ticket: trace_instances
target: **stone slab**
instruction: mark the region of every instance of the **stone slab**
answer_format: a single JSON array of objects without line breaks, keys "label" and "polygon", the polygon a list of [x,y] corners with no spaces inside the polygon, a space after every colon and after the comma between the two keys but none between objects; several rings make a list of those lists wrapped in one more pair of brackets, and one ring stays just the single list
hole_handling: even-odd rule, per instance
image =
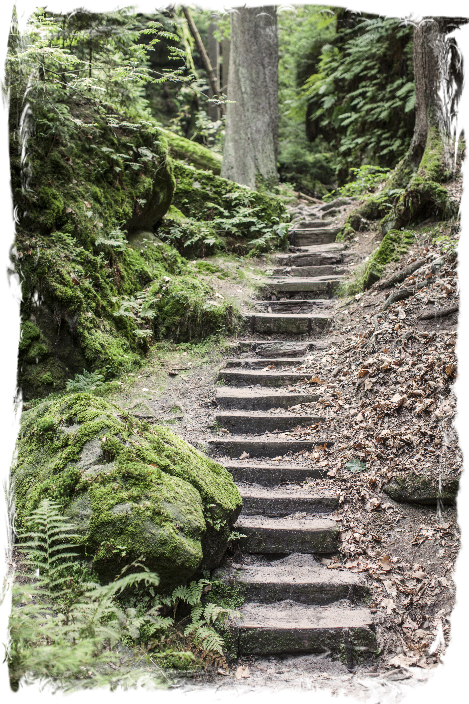
[{"label": "stone slab", "polygon": [[241,538],[239,543],[242,551],[256,554],[287,554],[295,552],[307,554],[330,554],[337,551],[340,531],[334,520],[320,518],[306,518],[302,519],[286,518],[273,518],[261,516],[249,516],[241,515],[233,528],[247,537]]},{"label": "stone slab", "polygon": [[309,452],[314,451],[317,445],[333,445],[323,438],[319,438],[315,441],[285,440],[272,440],[260,438],[233,437],[229,438],[213,438],[208,441],[209,447],[229,457],[238,458],[246,451],[252,457],[273,457],[284,456],[288,453],[296,453],[305,450]]},{"label": "stone slab", "polygon": [[226,567],[216,570],[214,577],[228,584],[235,584],[239,586],[246,602],[271,603],[286,600],[313,605],[328,604],[341,599],[347,599],[352,602],[360,601],[370,593],[362,577],[347,570],[332,570],[319,563],[312,555],[297,553],[293,553],[287,557],[269,562]]},{"label": "stone slab", "polygon": [[250,410],[258,410],[260,411],[272,408],[286,408],[303,403],[311,403],[315,402],[320,398],[318,394],[306,392],[305,393],[280,391],[270,388],[255,389],[243,388],[218,387],[216,390],[216,401],[219,407],[227,409]]},{"label": "stone slab", "polygon": [[277,488],[273,489],[257,486],[240,486],[239,489],[243,502],[241,514],[245,516],[260,516],[279,517],[288,516],[298,512],[303,512],[314,514],[331,512],[338,507],[338,497],[335,493],[325,491],[317,494],[309,493],[300,487],[288,488]]},{"label": "stone slab", "polygon": [[302,415],[290,413],[277,414],[257,412],[241,411],[221,411],[216,413],[215,419],[219,426],[228,430],[234,433],[247,433],[251,434],[262,433],[268,431],[272,432],[276,430],[285,431],[299,426],[306,427],[325,420],[323,416]]},{"label": "stone slab", "polygon": [[348,665],[367,654],[375,653],[377,649],[376,637],[370,612],[364,608],[328,607],[304,605],[286,601],[275,605],[245,604],[240,610],[242,617],[237,624],[239,655],[285,653],[318,653],[326,655],[346,651]]},{"label": "stone slab", "polygon": [[327,469],[316,466],[310,467],[278,462],[267,463],[242,460],[237,461],[224,462],[225,468],[231,473],[235,482],[241,482],[254,483],[266,486],[277,486],[282,483],[302,483],[308,479],[319,479],[327,477]]},{"label": "stone slab", "polygon": [[224,369],[219,371],[217,379],[234,386],[258,385],[269,387],[280,387],[286,385],[297,383],[299,381],[308,381],[313,377],[312,373],[263,371],[251,370],[242,370]]}]

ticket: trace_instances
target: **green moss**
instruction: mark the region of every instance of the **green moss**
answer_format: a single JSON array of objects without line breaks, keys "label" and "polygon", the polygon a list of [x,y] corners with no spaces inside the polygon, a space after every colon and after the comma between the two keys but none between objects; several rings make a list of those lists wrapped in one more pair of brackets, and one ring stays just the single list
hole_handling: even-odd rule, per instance
[{"label": "green moss", "polygon": [[212,171],[214,174],[219,175],[221,171],[222,157],[218,154],[195,142],[191,141],[172,132],[166,130],[162,130],[167,140],[171,157],[180,161],[185,161],[199,169]]},{"label": "green moss", "polygon": [[204,222],[209,221],[219,214],[221,209],[229,214],[233,212],[241,205],[256,210],[258,219],[271,220],[275,218],[284,218],[286,210],[281,198],[258,192],[215,175],[209,171],[199,170],[176,161],[173,166],[177,185],[172,204],[177,208],[187,217],[191,217]]},{"label": "green moss", "polygon": [[126,563],[143,555],[146,566],[158,573],[165,589],[187,580],[203,565],[210,569],[217,565],[227,545],[231,528],[241,508],[241,499],[229,473],[220,465],[200,453],[162,426],[151,426],[136,419],[118,407],[90,394],[80,393],[44,402],[24,414],[13,476],[15,484],[16,516],[18,528],[22,528],[27,518],[45,496],[58,501],[75,525],[78,543],[93,561],[93,565],[104,580],[112,579]]},{"label": "green moss", "polygon": [[393,261],[398,261],[401,257],[415,241],[415,232],[404,230],[391,230],[385,236],[378,247],[372,254],[369,260],[358,271],[353,280],[342,286],[337,295],[343,297],[353,295],[368,288],[380,279],[386,265]]},{"label": "green moss", "polygon": [[25,351],[30,345],[33,341],[37,340],[40,336],[40,330],[30,321],[24,321],[21,326],[19,348],[20,352]]},{"label": "green moss", "polygon": [[152,285],[148,291],[142,307],[143,314],[151,313],[155,335],[159,339],[170,337],[172,339],[183,342],[200,339],[214,333],[234,332],[240,314],[231,304],[216,295],[212,286],[192,276],[179,276],[177,277],[166,277]]}]

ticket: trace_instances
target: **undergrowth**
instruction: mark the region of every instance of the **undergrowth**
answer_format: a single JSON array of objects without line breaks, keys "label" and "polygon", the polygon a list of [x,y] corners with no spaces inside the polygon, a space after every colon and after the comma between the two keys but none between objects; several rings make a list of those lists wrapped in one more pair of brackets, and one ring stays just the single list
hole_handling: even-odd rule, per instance
[{"label": "undergrowth", "polygon": [[[101,585],[92,580],[94,576],[86,564],[80,562],[74,549],[72,527],[60,513],[58,504],[45,498],[31,516],[27,528],[20,536],[21,571],[15,578],[6,657],[12,690],[17,691],[21,682],[28,683],[47,680],[54,690],[68,691],[107,685],[114,689],[118,686],[126,688],[141,685],[165,686],[169,681],[165,669],[184,670],[210,666],[225,667],[224,641],[217,629],[230,613],[230,609],[214,603],[202,604],[202,597],[210,588],[210,582],[205,579],[175,588],[170,596],[157,596],[155,590],[159,583],[158,576],[148,570],[139,559],[127,566],[112,583]],[[181,603],[189,607],[189,614],[180,619],[176,616]]]},{"label": "undergrowth", "polygon": [[391,230],[385,236],[379,245],[371,255],[368,261],[364,262],[355,275],[352,281],[345,282],[338,290],[339,297],[345,297],[359,293],[365,289],[370,288],[374,283],[380,279],[387,264],[393,261],[398,261],[401,257],[415,241],[416,233],[409,230]]}]

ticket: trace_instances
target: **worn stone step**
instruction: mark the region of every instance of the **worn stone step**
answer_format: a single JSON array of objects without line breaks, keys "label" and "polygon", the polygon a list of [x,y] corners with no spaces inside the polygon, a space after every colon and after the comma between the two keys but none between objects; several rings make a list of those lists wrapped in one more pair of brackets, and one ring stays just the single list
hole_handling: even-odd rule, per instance
[{"label": "worn stone step", "polygon": [[304,427],[313,425],[324,420],[324,416],[320,416],[302,415],[290,413],[276,414],[238,410],[234,411],[216,412],[215,419],[219,426],[228,430],[233,433],[245,433],[254,434],[259,433],[288,430],[300,426]]},{"label": "worn stone step", "polygon": [[288,238],[290,243],[294,246],[316,245],[323,244],[330,244],[335,242],[337,234],[341,231],[340,227],[324,227],[322,228],[293,228],[289,230]]},{"label": "worn stone step", "polygon": [[259,385],[269,387],[280,387],[286,385],[297,383],[299,381],[309,381],[314,375],[310,373],[292,372],[284,372],[249,370],[221,369],[218,374],[218,379],[234,386]]},{"label": "worn stone step", "polygon": [[225,367],[228,368],[264,369],[273,365],[278,368],[287,367],[299,367],[303,362],[302,358],[297,357],[289,358],[286,357],[282,358],[242,358],[235,358],[226,360]]},{"label": "worn stone step", "polygon": [[314,514],[331,512],[338,507],[338,495],[328,491],[324,491],[313,493],[299,487],[287,488],[268,488],[260,486],[243,485],[238,487],[243,501],[242,512],[243,516],[259,516],[278,517],[289,516],[297,512],[303,512]]},{"label": "worn stone step", "polygon": [[331,242],[330,244],[314,245],[307,247],[301,247],[299,251],[286,254],[277,254],[274,260],[278,266],[315,266],[335,264],[339,264],[343,262],[346,255],[344,254],[345,246],[340,242]]},{"label": "worn stone step", "polygon": [[275,268],[272,272],[272,276],[317,277],[335,275],[345,275],[349,273],[349,268],[343,265],[330,264],[326,265],[322,264],[323,265],[297,266],[290,266],[279,268]]},{"label": "worn stone step", "polygon": [[225,468],[231,473],[235,482],[255,483],[265,486],[277,486],[283,483],[302,483],[308,479],[319,479],[327,477],[327,469],[318,466],[310,467],[277,462],[268,463],[243,460],[236,461],[224,462]]},{"label": "worn stone step", "polygon": [[306,393],[279,391],[267,388],[259,389],[233,388],[227,387],[217,387],[215,399],[218,405],[222,408],[228,409],[249,410],[258,410],[260,411],[272,408],[287,408],[302,403],[311,403],[316,402],[320,396],[316,393],[304,392]]},{"label": "worn stone step", "polygon": [[360,662],[364,656],[373,654],[378,650],[371,612],[363,607],[305,605],[289,601],[268,605],[264,604],[248,603],[239,609],[240,615],[237,621],[232,620],[232,627],[236,634],[234,639],[238,646],[237,655],[271,654],[278,653],[319,653],[323,654],[338,653],[345,656],[348,667]]},{"label": "worn stone step", "polygon": [[258,554],[289,554],[295,552],[310,554],[330,554],[336,552],[338,548],[339,530],[335,522],[331,519],[310,517],[301,519],[293,518],[272,518],[261,516],[243,516],[239,517],[233,529],[247,537],[240,538],[240,547],[243,552]]},{"label": "worn stone step", "polygon": [[331,299],[301,300],[280,299],[282,300],[276,300],[256,301],[255,306],[259,311],[267,313],[298,314],[310,314],[327,313],[333,310],[333,303]]},{"label": "worn stone step", "polygon": [[289,453],[295,453],[303,451],[312,452],[317,445],[330,445],[332,444],[321,437],[314,441],[288,439],[284,440],[257,438],[248,438],[241,436],[233,436],[229,438],[213,438],[208,441],[210,447],[228,457],[237,458],[241,456],[244,451],[252,457],[283,457]]},{"label": "worn stone step", "polygon": [[362,577],[347,570],[332,570],[319,563],[312,555],[293,553],[287,557],[269,562],[261,562],[251,565],[230,566],[216,570],[214,577],[227,584],[237,585],[246,602],[271,603],[286,600],[309,604],[327,604],[343,599],[356,602],[368,596],[369,591]]},{"label": "worn stone step", "polygon": [[302,292],[315,293],[317,298],[330,297],[340,284],[343,278],[342,276],[335,275],[324,277],[285,277],[276,279],[272,278],[264,287],[275,292],[288,293],[297,293]]},{"label": "worn stone step", "polygon": [[332,315],[327,313],[317,314],[290,314],[261,313],[247,316],[250,323],[251,333],[268,334],[310,334],[316,331],[322,331],[331,323]]},{"label": "worn stone step", "polygon": [[310,218],[300,216],[294,219],[291,223],[291,229],[304,228],[321,228],[321,229],[332,226],[335,223],[332,219]]},{"label": "worn stone step", "polygon": [[257,355],[261,355],[264,357],[274,358],[293,357],[299,357],[303,356],[313,347],[313,343],[309,342],[277,341],[246,340],[238,342],[238,348],[244,351],[250,351]]}]

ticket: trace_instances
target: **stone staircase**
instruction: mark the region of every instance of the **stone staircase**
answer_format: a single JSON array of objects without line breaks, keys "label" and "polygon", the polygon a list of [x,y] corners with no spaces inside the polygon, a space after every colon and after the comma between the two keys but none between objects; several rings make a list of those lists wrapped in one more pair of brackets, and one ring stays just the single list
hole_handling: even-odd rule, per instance
[{"label": "stone staircase", "polygon": [[[313,426],[323,420],[322,416],[293,412],[291,406],[318,401],[319,396],[312,390],[299,391],[291,385],[312,378],[302,367],[305,355],[312,346],[311,335],[325,330],[333,314],[332,297],[346,270],[346,254],[342,245],[335,242],[337,227],[323,219],[319,208],[291,230],[290,253],[278,255],[271,280],[264,290],[264,299],[249,320],[252,339],[238,342],[239,356],[229,360],[218,375],[216,423],[228,433],[210,438],[211,453],[231,472],[243,498],[243,510],[234,528],[241,533],[239,562],[219,569],[215,576],[242,591],[245,599],[238,618],[232,622],[236,655],[287,653],[337,653],[351,669],[360,657],[376,650],[376,640],[370,611],[362,604],[368,592],[359,575],[328,568],[320,559],[337,552],[340,532],[337,523],[329,516],[338,506],[338,492],[321,467],[312,467],[290,457],[296,453],[314,450],[317,445],[330,444],[323,424],[319,425],[313,439],[300,440],[286,434],[296,426]],[[254,338],[255,334],[274,336],[278,338]],[[326,212],[333,211],[332,204],[325,204]],[[298,339],[298,335],[309,335],[310,340]]]}]

